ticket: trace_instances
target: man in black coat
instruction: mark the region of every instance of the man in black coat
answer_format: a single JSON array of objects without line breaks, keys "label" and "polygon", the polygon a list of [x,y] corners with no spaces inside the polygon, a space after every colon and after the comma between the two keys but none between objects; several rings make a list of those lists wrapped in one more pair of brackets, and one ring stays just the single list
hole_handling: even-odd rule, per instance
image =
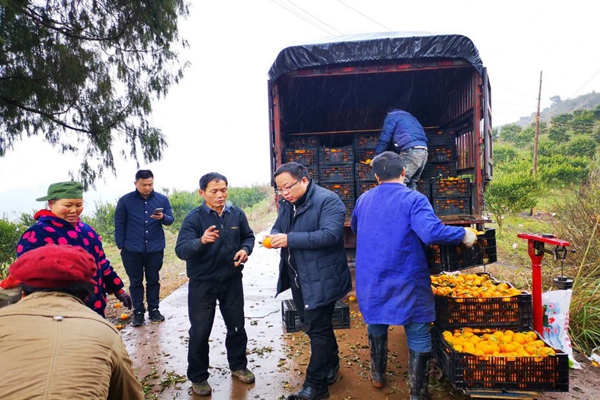
[{"label": "man in black coat", "polygon": [[244,298],[242,280],[242,270],[254,246],[255,237],[242,210],[227,204],[228,186],[227,177],[217,173],[208,173],[200,179],[200,194],[204,199],[204,203],[189,213],[184,220],[178,236],[175,251],[179,258],[186,261],[187,274],[190,279],[188,286],[188,313],[190,321],[187,374],[192,384],[193,392],[201,396],[211,396],[212,389],[208,382],[209,352],[209,339],[213,324],[217,301],[227,329],[225,345],[231,374],[244,383],[253,383],[256,377],[247,367],[246,349],[248,340],[244,325]]},{"label": "man in black coat", "polygon": [[277,294],[291,288],[293,298],[311,344],[311,356],[302,390],[288,397],[288,400],[317,400],[329,397],[328,386],[336,381],[339,368],[338,346],[333,328],[332,319],[336,301],[345,296],[351,289],[352,284],[343,241],[343,229],[346,211],[344,204],[337,194],[318,186],[309,178],[307,169],[303,165],[292,162],[279,166],[274,175],[277,191],[282,198],[279,207],[279,214],[270,234],[272,248],[281,248],[281,258]]}]

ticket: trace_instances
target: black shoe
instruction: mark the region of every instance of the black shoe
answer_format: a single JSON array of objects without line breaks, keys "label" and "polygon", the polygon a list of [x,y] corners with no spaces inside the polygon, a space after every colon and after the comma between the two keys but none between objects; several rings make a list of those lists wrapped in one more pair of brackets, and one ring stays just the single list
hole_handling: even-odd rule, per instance
[{"label": "black shoe", "polygon": [[409,380],[408,384],[410,392],[410,400],[431,400],[432,398],[428,390],[429,376],[429,362],[431,357],[431,353],[419,353],[409,350],[409,361],[408,376]]},{"label": "black shoe", "polygon": [[372,385],[377,388],[383,388],[385,385],[385,378],[387,366],[388,342],[388,335],[375,335],[369,334],[368,336],[370,351],[371,373]]},{"label": "black shoe", "polygon": [[331,367],[328,372],[327,377],[327,384],[330,385],[334,384],[338,380],[337,373],[339,371],[340,367],[339,361],[335,367]]},{"label": "black shoe", "polygon": [[316,389],[313,387],[305,385],[297,392],[287,397],[287,400],[317,400],[326,399],[330,396],[327,388],[321,389]]},{"label": "black shoe", "polygon": [[151,321],[156,322],[163,322],[165,319],[165,317],[160,313],[158,309],[154,309],[154,310],[149,311],[149,317]]},{"label": "black shoe", "polygon": [[133,318],[132,325],[134,327],[138,327],[144,325],[145,320],[144,313],[135,313]]}]

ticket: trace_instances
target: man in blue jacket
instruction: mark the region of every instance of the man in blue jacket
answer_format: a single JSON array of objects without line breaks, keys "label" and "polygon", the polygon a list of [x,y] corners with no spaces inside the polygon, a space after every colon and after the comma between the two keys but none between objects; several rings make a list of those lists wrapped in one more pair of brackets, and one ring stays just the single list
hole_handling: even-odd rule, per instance
[{"label": "man in blue jacket", "polygon": [[405,177],[406,186],[412,190],[416,190],[416,186],[425,167],[428,158],[427,139],[424,129],[417,119],[407,111],[397,109],[393,109],[387,115],[384,121],[378,144],[376,147],[376,156],[387,150],[390,145],[394,152],[398,153],[401,157],[406,170]]},{"label": "man in blue jacket", "polygon": [[226,176],[212,172],[201,177],[199,184],[200,188],[199,193],[204,199],[204,203],[192,211],[185,217],[180,230],[175,249],[176,255],[181,259],[186,261],[187,274],[190,279],[188,286],[188,313],[190,321],[187,374],[192,384],[192,391],[201,396],[210,396],[213,390],[208,382],[209,352],[209,339],[214,320],[217,301],[227,329],[225,345],[231,374],[243,382],[249,384],[255,382],[255,376],[247,367],[246,349],[248,340],[244,325],[244,297],[242,281],[242,270],[254,246],[255,237],[242,210],[227,203],[228,183]]},{"label": "man in blue jacket", "polygon": [[303,387],[296,393],[289,396],[287,400],[314,400],[329,398],[328,385],[336,382],[339,365],[338,347],[333,328],[332,319],[336,301],[345,296],[352,287],[343,240],[343,229],[346,211],[343,203],[338,195],[315,184],[309,177],[306,167],[293,161],[279,166],[274,175],[277,191],[281,198],[278,217],[271,231],[271,243],[272,247],[281,249],[277,295],[291,287],[293,299],[304,326],[305,332],[310,337],[311,355]]},{"label": "man in blue jacket", "polygon": [[134,311],[132,325],[135,327],[143,325],[145,320],[144,293],[144,275],[146,279],[146,295],[149,317],[154,322],[161,322],[165,319],[159,310],[160,279],[159,272],[162,267],[164,254],[165,240],[163,225],[171,225],[174,221],[171,206],[167,197],[153,190],[154,176],[150,170],[139,170],[136,174],[134,183],[136,190],[121,197],[117,204],[115,212],[115,242],[121,253],[123,264],[130,281],[130,290]]},{"label": "man in blue jacket", "polygon": [[357,235],[355,283],[358,302],[364,319],[368,326],[369,342],[371,354],[371,376],[374,387],[384,387],[387,358],[388,325],[403,325],[406,335],[410,352],[409,363],[410,400],[430,399],[428,388],[428,366],[431,350],[430,323],[435,320],[435,307],[428,265],[423,244],[447,244],[452,245],[462,243],[471,248],[477,237],[472,231],[462,227],[445,226],[435,214],[426,196],[405,186],[405,168],[402,158],[393,152],[385,152],[373,158],[372,167],[379,185],[360,196],[356,203],[350,226]]}]

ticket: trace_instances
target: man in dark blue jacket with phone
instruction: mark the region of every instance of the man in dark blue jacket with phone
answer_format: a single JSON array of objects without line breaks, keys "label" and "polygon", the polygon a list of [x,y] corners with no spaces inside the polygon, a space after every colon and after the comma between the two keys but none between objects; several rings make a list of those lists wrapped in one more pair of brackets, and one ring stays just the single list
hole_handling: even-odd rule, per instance
[{"label": "man in dark blue jacket with phone", "polygon": [[215,309],[217,301],[227,329],[225,345],[231,374],[243,382],[249,384],[255,382],[255,376],[247,367],[246,349],[248,340],[244,325],[244,297],[242,279],[242,270],[254,246],[255,237],[242,210],[227,203],[228,189],[227,177],[214,172],[203,175],[199,183],[199,195],[204,198],[204,203],[190,212],[183,221],[176,244],[175,253],[181,259],[186,261],[187,274],[190,279],[188,287],[188,313],[190,321],[187,374],[195,394],[202,396],[210,396],[213,390],[208,382],[209,354],[209,340],[215,316]]},{"label": "man in dark blue jacket with phone", "polygon": [[165,318],[159,311],[160,278],[159,273],[163,263],[165,240],[163,225],[171,225],[174,221],[171,206],[167,197],[154,191],[153,187],[154,181],[153,173],[149,170],[140,170],[136,173],[135,182],[136,190],[121,197],[118,202],[115,213],[115,243],[120,250],[124,267],[130,279],[130,292],[134,309],[133,326],[142,326],[145,320],[144,295],[144,288],[143,281],[145,275],[146,281],[146,295],[149,317],[154,322],[162,322]]},{"label": "man in dark blue jacket with phone", "polygon": [[417,184],[428,160],[427,138],[424,129],[420,123],[413,115],[406,111],[399,109],[392,109],[387,115],[384,121],[378,144],[376,147],[376,156],[389,149],[399,154],[406,169],[405,183],[408,188],[412,190],[416,190]]}]

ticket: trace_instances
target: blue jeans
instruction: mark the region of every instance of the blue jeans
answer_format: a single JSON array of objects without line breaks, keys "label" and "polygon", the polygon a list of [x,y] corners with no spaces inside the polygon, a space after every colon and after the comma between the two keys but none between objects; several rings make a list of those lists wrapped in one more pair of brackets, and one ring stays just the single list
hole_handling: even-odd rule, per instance
[{"label": "blue jeans", "polygon": [[403,150],[398,153],[402,160],[406,170],[405,181],[406,186],[412,190],[416,190],[417,184],[426,165],[428,157],[428,152],[426,149],[408,148],[410,149]]},{"label": "blue jeans", "polygon": [[[410,323],[403,326],[406,334],[409,349],[418,353],[427,353],[431,352],[432,345],[431,345],[430,323]],[[389,325],[379,324],[370,324],[368,327],[368,333],[374,335],[387,335],[388,331]]]}]

